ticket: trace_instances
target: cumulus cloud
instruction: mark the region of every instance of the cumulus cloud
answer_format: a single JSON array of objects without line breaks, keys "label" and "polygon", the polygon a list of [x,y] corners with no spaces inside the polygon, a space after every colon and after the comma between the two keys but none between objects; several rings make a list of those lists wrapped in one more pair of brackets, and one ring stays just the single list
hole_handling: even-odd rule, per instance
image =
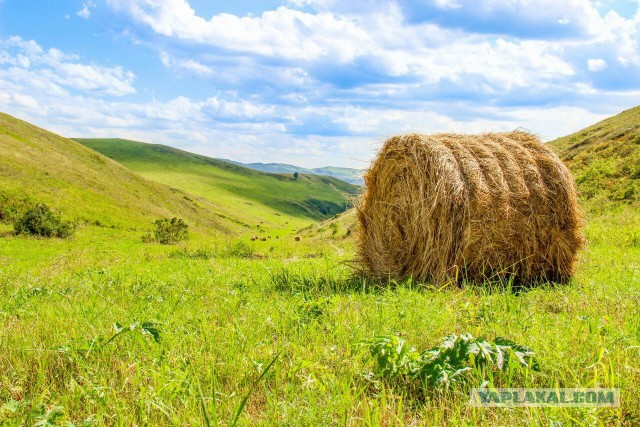
[{"label": "cumulus cloud", "polygon": [[[633,102],[630,93],[614,96],[615,91],[640,89],[640,79],[628,78],[632,69],[639,75],[637,38],[640,18],[626,19],[614,12],[602,14],[587,0],[515,0],[507,2],[496,0],[355,0],[348,2],[333,0],[288,0],[284,6],[254,15],[238,16],[220,13],[208,18],[200,17],[187,0],[106,0],[113,10],[128,19],[137,35],[154,47],[168,68],[214,82],[215,86],[255,100],[267,114],[257,116],[273,124],[270,129],[294,138],[374,138],[409,129],[429,131],[451,130],[470,131],[505,130],[523,126],[540,132],[547,138],[570,132],[591,119],[602,119],[602,112],[590,112],[594,98]],[[233,114],[239,105],[203,109],[210,120],[231,124],[251,121]],[[562,118],[556,114],[579,114],[580,120]],[[616,107],[610,104],[608,112],[616,112]]]},{"label": "cumulus cloud", "polygon": [[108,4],[118,11],[127,14],[137,23],[147,26],[160,35],[190,42],[219,47],[224,49],[271,57],[302,60],[315,60],[321,57],[330,57],[333,61],[342,62],[348,61],[366,49],[371,40],[368,34],[356,26],[353,22],[328,13],[312,14],[284,7],[265,12],[259,17],[240,17],[224,13],[213,16],[210,21],[198,16],[186,0],[167,0],[160,2],[149,0],[132,1],[128,0],[108,0]]},{"label": "cumulus cloud", "polygon": [[547,139],[570,130],[576,130],[604,117],[580,107],[518,107],[510,108],[473,105],[450,105],[443,101],[426,102],[408,109],[393,104],[381,106],[327,105],[322,106],[274,105],[249,101],[230,94],[219,94],[200,101],[181,96],[166,100],[130,101],[125,102],[66,92],[56,93],[34,88],[28,80],[12,82],[0,77],[0,94],[12,94],[0,97],[1,108],[39,125],[67,136],[97,137],[112,136],[168,144],[215,157],[223,157],[246,161],[287,161],[307,166],[335,165],[365,167],[380,142],[389,135],[400,132],[478,132],[511,130],[520,127],[544,131],[542,136]]},{"label": "cumulus cloud", "polygon": [[[638,57],[637,34],[638,21],[626,20],[612,12],[602,18],[588,0],[550,1],[543,4],[528,0],[516,0],[512,2],[456,0],[423,0],[416,2],[374,0],[357,16],[343,3],[330,0],[310,0],[289,2],[292,6],[310,4],[320,11],[314,13],[283,7],[254,16],[241,17],[223,13],[215,15],[208,20],[199,16],[186,0],[107,0],[112,8],[130,18],[135,25],[149,29],[163,38],[154,40],[166,66],[211,76],[212,61],[235,55],[246,68],[254,69],[263,64],[302,70],[311,79],[345,88],[393,81],[399,78],[433,84],[443,81],[458,81],[471,75],[499,86],[512,88],[576,74],[572,69],[584,67],[588,58],[581,62],[566,52],[608,49],[616,56],[616,61],[636,63]],[[460,24],[450,25],[438,17],[449,11],[462,15],[450,18]],[[494,24],[506,37],[483,36]],[[510,24],[521,31],[528,26],[532,33],[528,36],[507,31]],[[412,19],[418,11],[429,15],[429,19]],[[190,44],[189,57],[182,56],[184,42]],[[548,40],[566,35],[567,41]],[[549,28],[563,26],[562,34]],[[359,0],[348,3],[360,5]],[[198,45],[203,53],[198,55]]]},{"label": "cumulus cloud", "polygon": [[77,56],[67,54],[57,49],[53,48],[46,50],[33,40],[24,40],[19,37],[12,37],[0,41],[0,72],[7,83],[22,83],[29,81],[35,86],[51,92],[61,94],[68,90],[88,92],[98,94],[118,96],[136,93],[133,83],[135,76],[132,72],[125,70],[121,67],[105,67],[97,65],[81,64]]},{"label": "cumulus cloud", "polygon": [[[389,4],[377,12],[357,20],[328,12],[314,14],[282,7],[255,17],[239,17],[227,14],[218,14],[207,20],[198,16],[185,0],[168,0],[161,2],[146,0],[109,0],[109,4],[118,11],[128,15],[135,23],[152,29],[156,34],[163,36],[161,57],[165,65],[185,69],[191,68],[195,74],[210,74],[211,67],[207,62],[214,56],[222,57],[231,54],[243,55],[244,68],[255,69],[262,63],[273,62],[273,57],[290,69],[302,69],[307,76],[316,81],[344,88],[398,81],[413,81],[432,85],[444,80],[461,82],[470,76],[479,76],[474,80],[484,80],[488,86],[510,88],[529,85],[556,76],[562,77],[573,73],[570,65],[559,56],[561,50],[548,43],[523,40],[486,40],[455,30],[448,30],[432,24],[407,25],[398,4]],[[203,47],[204,54],[197,61],[190,49],[191,58],[182,58],[180,45],[171,45],[172,41]],[[204,46],[218,49],[212,51]]]},{"label": "cumulus cloud", "polygon": [[36,100],[32,97],[28,95],[19,94],[20,93],[8,94],[6,102],[14,102],[17,106],[34,110],[40,110],[42,109]]}]

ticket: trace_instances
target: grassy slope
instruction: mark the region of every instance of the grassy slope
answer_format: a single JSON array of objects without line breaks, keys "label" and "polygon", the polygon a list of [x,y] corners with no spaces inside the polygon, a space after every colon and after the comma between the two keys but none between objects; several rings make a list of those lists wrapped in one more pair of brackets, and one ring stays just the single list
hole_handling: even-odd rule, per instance
[{"label": "grassy slope", "polygon": [[293,229],[307,223],[311,220],[322,220],[344,210],[346,205],[345,199],[341,193],[352,194],[358,191],[357,187],[331,177],[308,175],[302,175],[295,181],[290,174],[273,174],[257,171],[227,162],[165,146],[118,139],[77,139],[77,141],[115,160],[145,177],[207,198],[223,206],[227,215],[253,226],[258,225],[266,229],[287,227]]},{"label": "grassy slope", "polygon": [[98,221],[102,224],[125,228],[145,226],[158,217],[182,216],[191,224],[210,231],[226,231],[237,227],[233,223],[221,221],[215,213],[216,207],[211,201],[189,195],[182,191],[144,179],[115,162],[71,140],[59,136],[5,114],[0,114],[0,198],[17,200],[27,197],[34,202],[44,202],[63,212],[66,216],[91,223]]},{"label": "grassy slope", "polygon": [[591,207],[606,205],[612,202],[637,203],[640,199],[640,106],[607,119],[576,133],[560,138],[549,143],[554,147],[573,172],[581,194]]}]

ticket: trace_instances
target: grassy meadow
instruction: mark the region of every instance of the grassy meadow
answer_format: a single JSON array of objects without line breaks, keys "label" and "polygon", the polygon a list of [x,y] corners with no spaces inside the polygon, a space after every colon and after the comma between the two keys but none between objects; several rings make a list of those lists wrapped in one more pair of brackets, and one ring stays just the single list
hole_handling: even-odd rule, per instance
[{"label": "grassy meadow", "polygon": [[[569,157],[583,195],[587,242],[575,278],[566,286],[546,285],[527,290],[485,284],[437,287],[427,283],[366,280],[354,270],[355,247],[353,211],[337,215],[324,209],[343,198],[331,189],[343,185],[329,178],[265,174],[159,146],[104,140],[82,141],[107,156],[5,116],[0,116],[0,208],[28,199],[47,203],[78,224],[73,238],[66,239],[16,236],[8,219],[0,218],[0,425],[69,426],[226,425],[301,426],[336,425],[370,426],[521,425],[577,426],[639,425],[640,419],[640,211],[634,197],[617,198],[617,191],[596,197],[588,196],[595,180]],[[503,337],[534,350],[539,369],[508,363],[503,370],[473,368],[448,387],[427,387],[403,375],[375,376],[378,362],[369,350],[373,337],[398,337],[420,351],[438,346],[447,335],[467,333],[490,340]],[[615,408],[474,408],[469,405],[469,388],[483,385],[499,387],[619,387],[622,405]],[[142,242],[154,219],[179,215],[190,225],[190,239],[173,245]],[[607,176],[629,189],[638,184],[635,169],[620,179],[610,156]],[[266,237],[266,241],[250,241],[251,234]]]},{"label": "grassy meadow", "polygon": [[[588,218],[588,247],[583,253],[578,273],[571,285],[519,292],[472,287],[436,289],[428,285],[413,283],[370,283],[353,275],[348,262],[354,255],[353,241],[325,232],[297,243],[291,237],[254,242],[244,239],[228,241],[197,237],[175,246],[141,243],[140,233],[92,226],[81,227],[72,240],[15,237],[4,227],[0,251],[0,314],[3,324],[0,334],[0,420],[6,425],[31,425],[48,420],[55,425],[228,425],[264,368],[278,355],[272,367],[256,385],[238,419],[238,425],[632,425],[640,422],[640,275],[640,217],[636,209],[620,208],[602,216]],[[467,332],[492,339],[500,335],[532,348],[538,357],[540,372],[524,369],[485,378],[498,387],[620,387],[622,406],[614,409],[475,409],[468,406],[468,384],[440,392],[412,392],[400,383],[385,383],[365,376],[374,364],[366,351],[354,351],[354,344],[378,334],[400,335],[418,349],[436,346],[445,335]],[[116,336],[116,324],[128,330]]]}]

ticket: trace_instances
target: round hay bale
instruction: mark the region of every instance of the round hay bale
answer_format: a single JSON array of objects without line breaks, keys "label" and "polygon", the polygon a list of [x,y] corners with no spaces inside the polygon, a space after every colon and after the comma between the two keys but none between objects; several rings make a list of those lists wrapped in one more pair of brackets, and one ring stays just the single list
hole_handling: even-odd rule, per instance
[{"label": "round hay bale", "polygon": [[409,278],[442,284],[467,280],[477,282],[493,279],[513,278],[517,283],[528,284],[543,281],[566,282],[573,274],[578,251],[583,244],[580,229],[582,222],[572,175],[551,149],[541,143],[537,137],[526,131],[475,135],[445,134],[430,135],[410,134],[389,138],[365,176],[366,192],[358,205],[359,235],[359,260],[368,274],[376,277]]}]

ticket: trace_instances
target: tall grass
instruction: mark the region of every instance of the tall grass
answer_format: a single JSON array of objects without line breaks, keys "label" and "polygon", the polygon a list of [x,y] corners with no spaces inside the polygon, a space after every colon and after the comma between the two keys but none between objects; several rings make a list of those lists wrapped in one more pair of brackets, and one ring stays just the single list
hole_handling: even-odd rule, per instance
[{"label": "tall grass", "polygon": [[[634,209],[628,209],[589,219],[587,250],[583,254],[578,274],[568,286],[548,286],[520,291],[472,286],[438,288],[413,282],[370,283],[352,274],[346,262],[354,255],[350,240],[337,239],[321,249],[316,241],[248,242],[250,257],[244,247],[225,253],[226,243],[192,239],[179,248],[140,242],[139,233],[96,227],[80,227],[74,240],[43,240],[3,235],[0,250],[0,419],[4,424],[145,425],[353,425],[633,425],[639,421],[640,393],[640,248],[633,238],[640,217]],[[367,352],[353,352],[354,345],[381,336],[398,336],[419,350],[437,347],[446,335],[466,333],[479,337],[506,337],[535,351],[540,370],[472,374],[468,387],[484,380],[515,387],[617,387],[621,389],[622,407],[611,409],[557,408],[483,409],[470,407],[467,387],[454,388],[435,394],[416,393],[394,382],[374,381],[367,374],[375,365]]]}]

